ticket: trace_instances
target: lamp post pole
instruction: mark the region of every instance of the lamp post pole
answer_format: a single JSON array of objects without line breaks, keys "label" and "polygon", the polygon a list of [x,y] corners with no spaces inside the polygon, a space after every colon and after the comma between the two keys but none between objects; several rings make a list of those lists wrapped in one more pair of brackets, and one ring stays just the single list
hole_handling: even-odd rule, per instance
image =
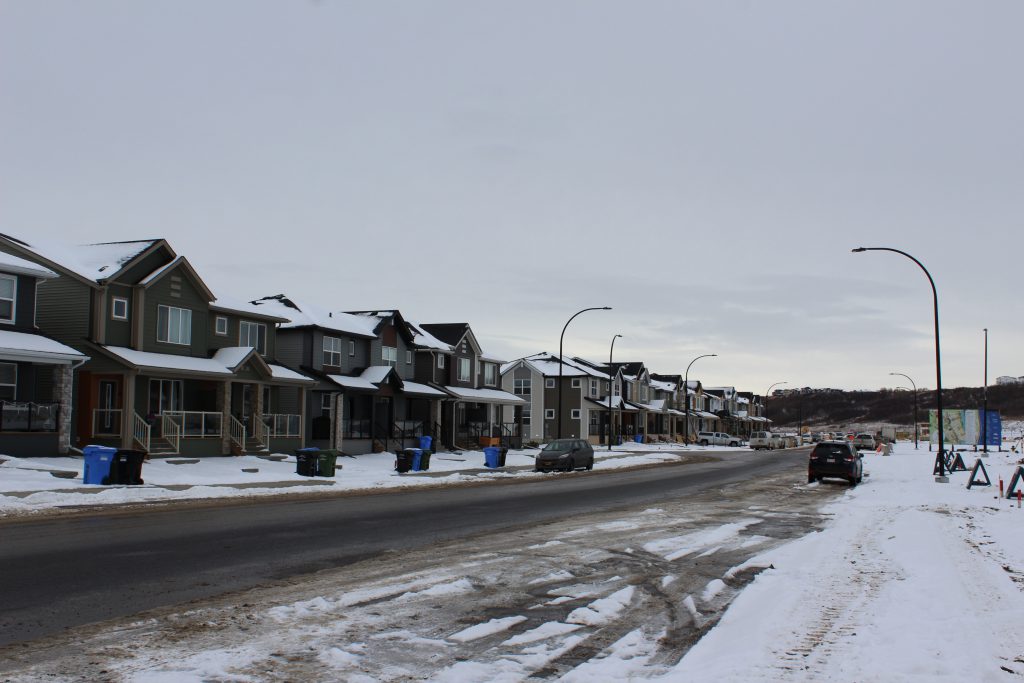
[{"label": "lamp post pole", "polygon": [[988,330],[984,327],[984,372],[983,405],[983,423],[982,427],[983,431],[983,448],[982,455],[987,458],[988,450],[987,428],[988,424],[987,397],[987,382],[988,352]]},{"label": "lamp post pole", "polygon": [[608,410],[607,449],[610,451],[612,447],[612,399],[614,380],[612,366],[612,356],[616,339],[624,336],[620,334],[615,334],[612,339],[609,354],[609,361],[608,370],[609,376],[608,399]]},{"label": "lamp post pole", "polygon": [[700,355],[691,360],[686,369],[684,376],[684,387],[683,385],[685,400],[684,437],[684,443],[688,445],[690,441],[690,422],[689,418],[690,408],[690,403],[688,381],[688,372],[693,363],[701,358],[708,357],[714,357],[718,355],[713,353]]},{"label": "lamp post pole", "polygon": [[935,469],[938,473],[935,482],[948,483],[945,466],[944,424],[942,402],[941,367],[939,323],[937,292],[933,278],[925,267],[919,260],[907,253],[897,249],[885,247],[859,247],[852,250],[853,254],[868,251],[887,251],[899,254],[913,261],[925,274],[930,284],[933,295],[933,308],[934,330],[936,375],[936,403],[938,430],[939,450],[936,457]]},{"label": "lamp post pole", "polygon": [[907,379],[913,385],[914,403],[914,432],[915,450],[918,450],[918,409],[917,396],[918,394],[916,385],[913,379],[906,374],[891,372],[890,376],[901,376]]},{"label": "lamp post pole", "polygon": [[562,439],[562,400],[563,368],[563,349],[564,335],[567,328],[574,318],[585,312],[593,310],[613,310],[609,307],[589,307],[581,310],[571,316],[564,326],[560,337],[559,352],[559,376],[557,392],[558,413],[557,414],[557,434],[556,438]]},{"label": "lamp post pole", "polygon": [[769,396],[772,389],[776,386],[783,384],[787,384],[787,381],[782,381],[771,384],[768,388],[765,393],[764,399],[765,413],[765,417],[767,420],[767,409]]}]

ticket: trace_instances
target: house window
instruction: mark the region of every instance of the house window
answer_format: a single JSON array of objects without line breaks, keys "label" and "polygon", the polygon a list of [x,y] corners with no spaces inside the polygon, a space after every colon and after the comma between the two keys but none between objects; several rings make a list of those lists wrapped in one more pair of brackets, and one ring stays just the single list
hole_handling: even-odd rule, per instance
[{"label": "house window", "polygon": [[341,339],[325,336],[323,339],[323,366],[341,367],[341,355],[342,341]]},{"label": "house window", "polygon": [[351,357],[355,356],[356,348],[354,340],[350,340],[349,343],[349,356]]},{"label": "house window", "polygon": [[17,371],[17,365],[14,363],[6,363],[0,363],[0,400],[5,400],[12,401],[16,399]]},{"label": "house window", "polygon": [[615,396],[619,396],[620,392],[620,385],[617,383],[613,383],[613,395]]},{"label": "house window", "polygon": [[158,307],[157,334],[157,341],[173,344],[186,345],[191,344],[191,326],[192,310],[161,305]]},{"label": "house window", "polygon": [[219,336],[227,336],[228,332],[228,319],[223,316],[217,316],[215,319],[215,334]]},{"label": "house window", "polygon": [[398,351],[396,347],[382,346],[382,364],[394,367],[397,365]]},{"label": "house window", "polygon": [[128,320],[128,302],[127,298],[121,297],[112,297],[111,317],[116,320]]},{"label": "house window", "polygon": [[590,379],[590,396],[598,396],[598,380],[594,379]]},{"label": "house window", "polygon": [[15,314],[16,284],[17,282],[15,277],[6,275],[0,275],[0,322],[14,322]]},{"label": "house window", "polygon": [[555,388],[555,379],[553,378],[546,378],[545,381],[545,387],[548,388]]},{"label": "house window", "polygon": [[413,353],[411,350],[407,350],[406,353],[406,364],[412,364],[413,362]]},{"label": "house window", "polygon": [[471,375],[471,360],[467,358],[459,358],[458,369],[458,381],[470,381]]},{"label": "house window", "polygon": [[556,419],[555,418],[555,410],[553,409],[545,409],[545,419],[550,420]]},{"label": "house window", "polygon": [[438,354],[437,359],[437,367],[441,369],[445,368],[445,356],[442,354]]},{"label": "house window", "polygon": [[329,393],[322,393],[321,396],[321,416],[331,416],[332,405],[333,401],[332,402],[333,395]]},{"label": "house window", "polygon": [[581,387],[581,379],[579,378],[575,378],[571,380],[571,388],[577,389]]},{"label": "house window", "polygon": [[572,409],[571,412],[571,419],[575,420],[579,420],[581,415],[581,410],[579,409]]},{"label": "house window", "polygon": [[486,363],[484,366],[484,383],[487,385],[495,385],[495,364]]},{"label": "house window", "polygon": [[256,323],[245,321],[241,321],[239,325],[239,346],[248,346],[256,349],[261,354],[266,354],[266,325],[260,323]]},{"label": "house window", "polygon": [[531,379],[514,379],[513,394],[521,396],[531,396]]},{"label": "house window", "polygon": [[522,422],[524,427],[528,427],[530,425],[531,417],[531,407],[524,407],[522,410]]},{"label": "house window", "polygon": [[150,389],[149,396],[149,413],[156,416],[168,411],[176,412],[183,411],[183,380],[151,379],[149,385]]}]

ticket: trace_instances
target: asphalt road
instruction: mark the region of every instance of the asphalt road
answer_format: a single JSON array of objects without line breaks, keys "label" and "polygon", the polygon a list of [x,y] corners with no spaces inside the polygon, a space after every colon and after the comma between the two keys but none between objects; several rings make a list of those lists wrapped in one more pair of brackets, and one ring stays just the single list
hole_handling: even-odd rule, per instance
[{"label": "asphalt road", "polygon": [[439,541],[495,533],[518,525],[542,523],[593,511],[646,505],[788,468],[802,478],[807,449],[769,454],[737,453],[716,461],[622,471],[560,474],[538,480],[340,497],[267,501],[211,507],[178,506],[0,525],[0,647],[56,634],[71,627],[205,598],[351,563],[382,553],[422,548]]}]

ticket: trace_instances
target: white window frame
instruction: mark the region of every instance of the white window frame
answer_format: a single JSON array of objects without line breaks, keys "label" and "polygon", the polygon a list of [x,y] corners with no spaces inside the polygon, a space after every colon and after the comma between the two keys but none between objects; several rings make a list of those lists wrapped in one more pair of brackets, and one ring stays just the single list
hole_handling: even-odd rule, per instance
[{"label": "white window frame", "polygon": [[521,378],[513,378],[513,394],[519,396],[528,396],[532,395],[532,380],[528,378],[525,379]]},{"label": "white window frame", "polygon": [[545,419],[547,420],[551,420],[555,419],[555,410],[553,409],[545,409],[544,414],[545,412]]},{"label": "white window frame", "polygon": [[545,388],[555,388],[555,379],[553,378],[546,378],[545,381]]},{"label": "white window frame", "polygon": [[484,374],[484,384],[490,386],[496,385],[496,366],[492,363],[483,363]]},{"label": "white window frame", "polygon": [[17,400],[17,390],[18,368],[16,363],[6,362],[0,363],[0,367],[6,367],[8,366],[12,368],[14,377],[13,384],[9,383],[0,383],[0,387],[12,387],[11,401]]},{"label": "white window frame", "polygon": [[[123,321],[127,321],[129,316],[129,311],[128,300],[126,297],[114,296],[111,301],[111,319]],[[117,310],[119,304],[123,304],[124,308],[123,315],[118,315]]]},{"label": "white window frame", "polygon": [[[342,339],[325,335],[322,342],[322,365],[341,368],[342,343]],[[328,358],[331,356],[331,361],[336,354],[337,362],[329,362]]]},{"label": "white window frame", "polygon": [[445,360],[446,356],[440,352],[437,356],[437,367],[440,369],[444,369],[446,365]]},{"label": "white window frame", "polygon": [[412,364],[413,362],[413,352],[410,350],[406,350],[406,364]]},{"label": "white window frame", "polygon": [[[185,346],[191,346],[191,329],[192,313],[191,309],[162,305],[158,305],[157,326],[157,341],[163,343]],[[177,314],[178,322],[178,334],[176,339],[172,339],[170,334],[172,325],[171,320],[173,312]],[[167,330],[162,329],[160,321],[162,310],[166,310]]]},{"label": "white window frame", "polygon": [[581,417],[581,409],[572,409],[571,412],[571,419],[575,420],[579,420]]},{"label": "white window frame", "polygon": [[531,422],[532,412],[531,407],[527,405],[522,408],[522,423],[524,427],[529,426]]},{"label": "white window frame", "polygon": [[214,334],[218,336],[227,336],[229,332],[229,324],[227,316],[215,316]]},{"label": "white window frame", "polygon": [[9,280],[12,284],[12,294],[10,298],[4,297],[0,297],[0,301],[11,301],[11,314],[9,319],[7,318],[0,317],[0,323],[10,324],[14,325],[16,318],[16,309],[18,282],[17,277],[12,275],[2,274],[0,276],[0,280]]},{"label": "white window frame", "polygon": [[458,381],[463,381],[467,382],[472,380],[472,359],[468,358],[459,358],[457,377]]},{"label": "white window frame", "polygon": [[332,414],[333,398],[333,394],[325,391],[321,396],[321,416],[326,415],[330,416]]},{"label": "white window frame", "polygon": [[599,390],[598,379],[590,379],[590,396],[594,397],[598,395]]},{"label": "white window frame", "polygon": [[396,367],[398,362],[398,351],[397,347],[391,346],[381,345],[381,357],[382,365],[393,367]]},{"label": "white window frame", "polygon": [[581,388],[581,379],[579,378],[573,378],[571,381],[571,388],[576,389]]},{"label": "white window frame", "polygon": [[[239,346],[249,346],[256,349],[259,354],[266,355],[267,328],[266,324],[244,320],[239,322]],[[245,330],[255,328],[256,336],[256,344],[251,343],[251,333],[246,335]],[[261,333],[260,332],[262,328],[262,349],[260,343]]]}]

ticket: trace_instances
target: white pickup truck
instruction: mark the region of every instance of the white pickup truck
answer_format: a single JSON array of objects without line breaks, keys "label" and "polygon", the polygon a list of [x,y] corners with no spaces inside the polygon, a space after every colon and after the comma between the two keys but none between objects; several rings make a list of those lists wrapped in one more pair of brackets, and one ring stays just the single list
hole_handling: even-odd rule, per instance
[{"label": "white pickup truck", "polygon": [[726,433],[714,432],[699,432],[697,436],[697,441],[700,445],[705,446],[713,445],[738,447],[742,445],[742,440],[738,437],[732,436]]},{"label": "white pickup truck", "polygon": [[762,431],[752,432],[749,441],[749,448],[756,450],[771,450],[777,448],[779,443],[779,438],[770,432]]}]

